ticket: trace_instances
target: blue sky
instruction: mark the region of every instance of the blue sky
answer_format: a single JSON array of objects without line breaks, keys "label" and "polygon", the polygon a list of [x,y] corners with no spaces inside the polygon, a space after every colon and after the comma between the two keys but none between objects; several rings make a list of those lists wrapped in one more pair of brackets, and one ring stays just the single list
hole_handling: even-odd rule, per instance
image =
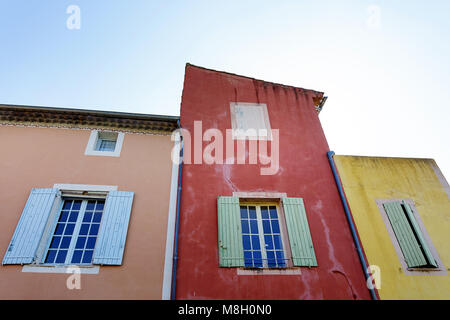
[{"label": "blue sky", "polygon": [[[338,154],[434,158],[449,181],[450,174],[449,122],[450,118],[450,1],[280,1],[130,1],[0,0],[0,103],[104,110],[158,114],[179,115],[185,62],[284,84],[324,91],[329,98],[320,117],[331,149]],[[70,15],[65,11],[70,4],[80,7],[80,29],[70,30],[65,25]]]}]

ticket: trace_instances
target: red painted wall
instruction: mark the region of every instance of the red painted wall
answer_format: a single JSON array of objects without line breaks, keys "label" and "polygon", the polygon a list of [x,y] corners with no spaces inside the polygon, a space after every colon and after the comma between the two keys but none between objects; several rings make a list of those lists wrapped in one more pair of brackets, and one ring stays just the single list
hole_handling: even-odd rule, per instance
[{"label": "red painted wall", "polygon": [[[202,121],[203,132],[209,128],[217,128],[224,131],[231,128],[230,102],[250,102],[267,104],[271,128],[280,130],[280,168],[276,175],[260,176],[260,165],[230,165],[184,164],[183,168],[179,239],[179,252],[176,295],[176,299],[371,299],[369,294],[355,249],[326,154],[329,149],[313,101],[313,96],[321,96],[318,92],[278,85],[244,77],[187,65],[186,69],[181,109],[181,126],[194,134],[194,121]],[[318,264],[314,268],[301,267],[301,275],[237,275],[237,268],[219,268],[218,260],[217,196],[232,196],[233,191],[246,192],[285,192],[290,197],[302,197],[304,200]],[[205,147],[210,142],[202,142]]]}]

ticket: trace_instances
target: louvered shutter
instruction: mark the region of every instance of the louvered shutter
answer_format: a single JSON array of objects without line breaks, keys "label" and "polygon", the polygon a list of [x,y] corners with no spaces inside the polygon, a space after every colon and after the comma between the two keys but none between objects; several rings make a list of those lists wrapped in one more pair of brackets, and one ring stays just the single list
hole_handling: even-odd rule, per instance
[{"label": "louvered shutter", "polygon": [[[402,208],[400,201],[384,203],[383,206],[385,210],[395,235],[397,239],[408,267],[418,267],[428,265],[427,261],[420,248],[420,244],[416,238],[407,217]],[[415,222],[415,218],[412,215],[411,223]],[[404,207],[409,209],[409,205]]]},{"label": "louvered shutter", "polygon": [[106,199],[105,206],[94,255],[93,264],[108,265],[121,265],[122,261],[128,228],[132,205],[134,194],[133,192],[119,191],[110,191]]},{"label": "louvered shutter", "polygon": [[295,266],[317,266],[317,261],[316,259],[308,222],[304,205],[302,198],[288,198],[286,197],[282,199],[288,233],[290,246],[291,248],[293,264]]},{"label": "louvered shutter", "polygon": [[43,234],[44,230],[58,194],[58,189],[54,188],[34,188],[31,192],[25,206],[2,262],[2,264],[31,264],[35,258],[35,255]]},{"label": "louvered shutter", "polygon": [[218,241],[219,263],[219,267],[244,267],[244,260],[240,216],[239,197],[226,197],[220,196],[217,201],[218,207]]}]

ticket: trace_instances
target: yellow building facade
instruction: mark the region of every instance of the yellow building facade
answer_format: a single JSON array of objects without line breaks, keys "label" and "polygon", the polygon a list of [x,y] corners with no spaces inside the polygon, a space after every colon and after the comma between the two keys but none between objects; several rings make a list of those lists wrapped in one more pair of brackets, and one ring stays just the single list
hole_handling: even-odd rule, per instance
[{"label": "yellow building facade", "polygon": [[[450,299],[450,187],[433,159],[389,158],[335,155],[334,159],[348,203],[368,262],[374,272],[374,278],[378,280],[378,292],[381,299]],[[426,262],[413,263],[413,254],[417,255]],[[399,207],[395,217],[391,210],[392,204]],[[397,225],[400,218],[405,220],[405,225]],[[411,236],[407,237],[409,231]]]}]

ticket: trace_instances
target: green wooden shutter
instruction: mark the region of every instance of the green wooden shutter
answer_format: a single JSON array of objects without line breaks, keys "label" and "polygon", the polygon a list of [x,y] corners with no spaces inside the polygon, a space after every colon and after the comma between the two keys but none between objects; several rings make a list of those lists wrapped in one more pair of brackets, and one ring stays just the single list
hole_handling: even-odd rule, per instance
[{"label": "green wooden shutter", "polygon": [[302,198],[287,198],[282,198],[282,199],[289,239],[292,254],[293,266],[317,266],[317,262],[310,232],[303,200]]},{"label": "green wooden shutter", "polygon": [[[428,264],[425,257],[422,252],[420,246],[421,245],[416,238],[407,217],[402,208],[400,201],[384,203],[383,205],[403,254],[408,267],[417,267],[424,266]],[[410,218],[411,224],[416,223],[415,219],[410,211],[411,216]],[[417,225],[417,234],[422,235]],[[406,211],[410,210],[409,206],[405,205]],[[434,262],[434,259],[430,260]]]},{"label": "green wooden shutter", "polygon": [[227,197],[219,196],[217,201],[218,209],[218,241],[219,263],[219,267],[244,267],[244,260],[240,216],[239,197]]}]

